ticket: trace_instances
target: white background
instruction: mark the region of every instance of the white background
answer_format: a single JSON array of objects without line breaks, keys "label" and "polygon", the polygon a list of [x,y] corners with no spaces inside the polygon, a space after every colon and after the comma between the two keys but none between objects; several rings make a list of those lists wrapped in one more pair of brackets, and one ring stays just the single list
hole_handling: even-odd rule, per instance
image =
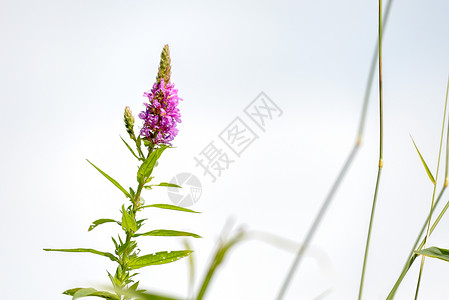
[{"label": "white background", "polygon": [[[196,250],[197,284],[202,277],[222,228],[229,217],[248,229],[269,232],[298,242],[302,240],[354,142],[370,62],[377,34],[377,1],[157,1],[22,1],[0,1],[1,166],[0,171],[1,203],[0,291],[3,299],[69,299],[60,292],[73,287],[100,287],[108,283],[105,269],[114,272],[114,264],[106,258],[94,255],[44,252],[43,248],[87,247],[113,252],[110,236],[118,233],[119,227],[107,224],[87,233],[89,223],[99,218],[119,218],[119,209],[125,200],[122,194],[84,160],[89,159],[126,186],[135,185],[136,162],[118,138],[126,135],[122,122],[123,108],[129,104],[136,116],[143,107],[143,92],[151,89],[157,70],[160,52],[164,44],[171,44],[173,79],[184,101],[180,105],[183,120],[174,148],[164,154],[155,175],[157,180],[164,181],[181,172],[196,172],[203,184],[202,198],[191,208],[203,212],[198,215],[156,210],[143,212],[149,229],[163,228],[193,231],[205,237],[191,242]],[[407,254],[430,207],[432,187],[410,140],[411,133],[435,174],[442,114],[449,66],[449,2],[443,0],[425,1],[395,1],[384,41],[385,160],[367,270],[364,299],[384,299],[399,273]],[[378,146],[378,125],[377,86],[375,82],[369,108],[364,143],[315,237],[308,253],[292,283],[286,299],[313,299],[328,288],[333,290],[325,299],[354,299],[357,294],[377,166]],[[274,299],[293,258],[293,253],[258,241],[249,241],[234,248],[213,281],[207,299]],[[193,158],[229,124],[262,90],[282,108],[283,115],[269,123],[267,129],[215,183],[202,175]],[[183,296],[187,293],[187,265],[185,261],[141,270],[142,287]],[[424,269],[420,299],[440,299],[448,296],[449,263],[428,258]],[[182,248],[182,239],[147,238],[141,243],[142,253]],[[409,299],[414,295],[419,263],[415,263],[397,294],[397,299]],[[449,221],[445,217],[428,244],[448,248]],[[145,192],[146,203],[170,203],[165,191]]]}]

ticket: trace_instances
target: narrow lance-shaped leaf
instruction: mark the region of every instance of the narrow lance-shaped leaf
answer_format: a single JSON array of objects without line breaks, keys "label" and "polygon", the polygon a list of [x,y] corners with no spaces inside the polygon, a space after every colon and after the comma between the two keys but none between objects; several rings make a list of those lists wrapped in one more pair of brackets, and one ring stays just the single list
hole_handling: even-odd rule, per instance
[{"label": "narrow lance-shaped leaf", "polygon": [[164,150],[170,147],[166,145],[162,145],[161,147],[154,150],[149,156],[142,164],[139,169],[137,175],[137,180],[139,183],[143,183],[144,179],[150,176],[157,161],[160,157]]},{"label": "narrow lance-shaped leaf", "polygon": [[430,179],[433,184],[436,184],[435,180],[431,172],[426,163],[419,150],[412,137],[411,138],[416,150],[418,153],[424,167]]},{"label": "narrow lance-shaped leaf", "polygon": [[133,258],[128,262],[128,266],[131,270],[140,268],[152,265],[157,265],[170,263],[180,259],[191,254],[193,252],[189,250],[183,250],[179,251],[171,251],[167,252],[167,251],[158,252],[154,254],[145,255],[140,257]]},{"label": "narrow lance-shaped leaf", "polygon": [[436,247],[428,247],[430,248],[423,249],[419,251],[413,251],[417,254],[440,259],[449,262],[449,250],[447,249],[440,248]]},{"label": "narrow lance-shaped leaf", "polygon": [[144,188],[149,189],[150,189],[155,186],[168,187],[183,188],[180,186],[172,183],[162,182],[161,183],[154,185],[150,185],[144,186]]},{"label": "narrow lance-shaped leaf", "polygon": [[126,141],[120,136],[121,139],[125,144],[129,150],[133,155],[133,156],[139,160],[142,160],[142,158],[138,157]]},{"label": "narrow lance-shaped leaf", "polygon": [[171,230],[158,229],[160,230],[155,230],[148,232],[140,234],[136,234],[134,235],[135,237],[142,236],[182,236],[189,237],[200,238],[202,237],[198,235],[193,233],[181,231]]},{"label": "narrow lance-shaped leaf", "polygon": [[100,225],[105,223],[109,223],[114,222],[121,226],[121,223],[118,221],[111,219],[99,219],[95,221],[94,220],[92,225],[90,225],[88,231],[90,231],[94,229],[96,227]]},{"label": "narrow lance-shaped leaf", "polygon": [[196,211],[195,211],[182,207],[174,205],[166,204],[154,204],[150,205],[143,206],[139,209],[148,208],[152,208],[150,207],[156,208],[172,210],[187,212],[194,213],[200,213]]},{"label": "narrow lance-shaped leaf", "polygon": [[135,220],[127,211],[123,204],[122,209],[122,228],[127,231],[133,231],[133,232],[137,231],[137,225]]},{"label": "narrow lance-shaped leaf", "polygon": [[77,288],[73,289],[70,289],[63,292],[63,294],[71,296],[73,296],[73,299],[75,299],[83,297],[94,296],[106,299],[115,300],[120,300],[120,298],[116,295],[109,292],[103,291],[97,291],[96,289],[90,288]]},{"label": "narrow lance-shaped leaf", "polygon": [[115,180],[111,177],[101,170],[88,160],[86,159],[89,163],[93,166],[104,176],[118,188],[124,193],[126,197],[131,198],[130,194]]},{"label": "narrow lance-shaped leaf", "polygon": [[113,261],[114,261],[118,262],[118,258],[113,255],[113,254],[106,252],[99,251],[94,249],[82,248],[78,248],[74,249],[42,249],[45,251],[49,251],[68,252],[83,252],[95,254],[107,257]]}]

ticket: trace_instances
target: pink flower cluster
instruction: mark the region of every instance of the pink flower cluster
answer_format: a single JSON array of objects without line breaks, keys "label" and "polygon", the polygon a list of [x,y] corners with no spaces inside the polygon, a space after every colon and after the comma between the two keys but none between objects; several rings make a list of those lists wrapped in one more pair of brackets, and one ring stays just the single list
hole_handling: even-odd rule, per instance
[{"label": "pink flower cluster", "polygon": [[141,130],[141,135],[149,139],[155,144],[166,144],[171,145],[171,142],[178,133],[177,124],[181,122],[181,116],[177,107],[178,104],[181,99],[177,94],[178,90],[174,88],[174,84],[170,83],[165,84],[162,78],[159,85],[156,81],[150,93],[144,93],[144,97],[148,97],[150,103],[144,103],[146,110],[141,112],[138,117],[144,121],[144,124]]}]

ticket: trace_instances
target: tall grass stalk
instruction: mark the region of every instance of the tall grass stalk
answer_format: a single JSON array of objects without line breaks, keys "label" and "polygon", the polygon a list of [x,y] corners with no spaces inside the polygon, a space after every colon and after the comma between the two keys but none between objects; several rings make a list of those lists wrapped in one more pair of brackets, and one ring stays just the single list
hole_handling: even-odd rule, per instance
[{"label": "tall grass stalk", "polygon": [[[441,151],[443,140],[446,116],[447,102],[447,95],[446,97],[446,101],[445,102],[443,120],[440,140],[438,158],[436,172],[434,185],[433,190],[431,205],[428,221],[426,236],[425,240],[424,247],[427,248],[427,243],[429,238],[430,232],[430,227],[432,214],[434,207],[436,188],[438,180],[439,168],[440,161],[441,155]],[[415,295],[415,300],[418,298],[420,283],[425,260],[425,256],[423,255],[422,257],[420,269],[418,279]],[[448,94],[448,90],[447,89],[446,95]]]},{"label": "tall grass stalk", "polygon": [[[449,200],[446,204],[432,225],[430,229],[429,233],[418,246],[419,241],[427,226],[430,221],[431,217],[443,194],[449,184],[449,177],[448,173],[449,167],[449,125],[447,129],[446,144],[446,151],[445,174],[445,180],[442,188],[439,194],[431,211],[427,217],[425,222],[413,246],[411,251],[408,256],[407,260],[398,278],[386,299],[389,300],[393,299],[393,298],[403,279],[408,271],[418,255],[414,253],[415,250],[418,251],[422,249],[426,242],[428,236],[430,236],[449,207]],[[446,95],[445,106],[446,106],[448,98],[449,88],[449,78],[448,78]],[[448,116],[448,125],[449,123],[449,114]]]},{"label": "tall grass stalk", "polygon": [[[369,74],[366,85],[363,104],[356,137],[356,141],[351,150],[344,164],[326,197],[307,234],[293,261],[279,292],[277,299],[282,300],[297,268],[302,259],[304,254],[307,249],[329,206],[337,190],[345,176],[362,143],[363,137],[368,104],[371,91],[378,58],[378,43],[377,43],[373,54],[370,66]],[[393,0],[390,0],[387,5],[385,10],[384,31],[385,32]]]},{"label": "tall grass stalk", "polygon": [[362,297],[365,274],[371,234],[375,211],[382,168],[383,166],[383,93],[382,70],[382,15],[383,11],[382,6],[382,0],[379,0],[378,19],[379,51],[378,49],[379,55],[379,152],[378,171],[373,201],[369,225],[366,243],[365,252],[360,283],[358,299],[360,300]]}]

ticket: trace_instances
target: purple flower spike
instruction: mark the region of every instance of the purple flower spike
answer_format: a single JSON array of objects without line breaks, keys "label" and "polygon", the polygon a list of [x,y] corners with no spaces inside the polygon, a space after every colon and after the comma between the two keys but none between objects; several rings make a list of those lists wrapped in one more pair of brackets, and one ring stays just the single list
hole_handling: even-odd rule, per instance
[{"label": "purple flower spike", "polygon": [[141,112],[138,117],[145,121],[140,133],[154,144],[164,144],[171,145],[171,142],[178,133],[177,124],[181,122],[181,116],[177,107],[178,103],[182,99],[178,97],[178,90],[174,88],[174,83],[165,83],[163,77],[160,82],[153,85],[152,91],[143,95],[149,99],[149,103],[144,103],[146,110]]},{"label": "purple flower spike", "polygon": [[164,144],[171,145],[171,142],[178,133],[177,124],[181,122],[181,116],[177,107],[178,103],[182,99],[178,97],[178,90],[174,88],[174,84],[170,83],[171,73],[171,60],[168,45],[165,45],[161,54],[161,59],[157,77],[151,92],[145,92],[143,96],[149,98],[149,103],[144,103],[147,109],[139,114],[139,118],[145,121],[140,134],[150,141],[155,145],[160,144]]}]

